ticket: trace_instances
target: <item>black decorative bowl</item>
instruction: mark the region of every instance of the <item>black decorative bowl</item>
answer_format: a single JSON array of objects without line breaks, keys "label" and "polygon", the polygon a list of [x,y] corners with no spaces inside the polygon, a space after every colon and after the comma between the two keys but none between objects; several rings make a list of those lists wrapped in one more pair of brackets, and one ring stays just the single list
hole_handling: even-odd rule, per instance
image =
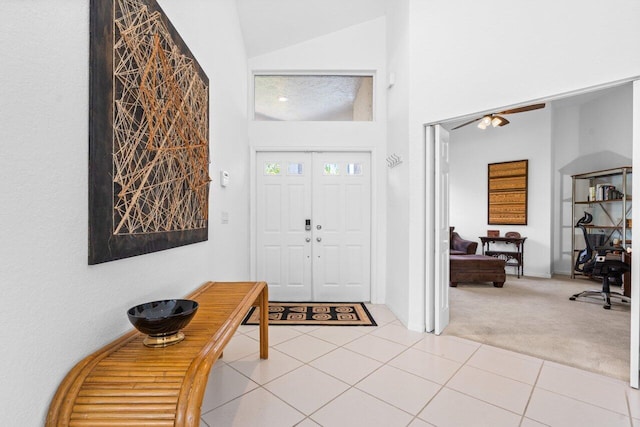
[{"label": "black decorative bowl", "polygon": [[179,331],[188,325],[198,308],[198,304],[196,301],[180,299],[171,299],[144,303],[131,308],[127,312],[128,318],[135,328],[141,332],[148,335],[144,340],[144,344],[149,347],[165,347],[169,345],[176,344],[184,339],[184,334]]}]

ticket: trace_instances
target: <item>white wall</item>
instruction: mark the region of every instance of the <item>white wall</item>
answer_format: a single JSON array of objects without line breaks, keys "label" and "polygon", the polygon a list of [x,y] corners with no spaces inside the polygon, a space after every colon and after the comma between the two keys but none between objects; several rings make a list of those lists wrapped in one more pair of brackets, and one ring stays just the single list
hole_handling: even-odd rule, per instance
[{"label": "white wall", "polygon": [[[396,154],[403,158],[402,164],[388,171],[387,186],[387,214],[389,220],[387,226],[387,272],[386,279],[387,285],[386,304],[406,326],[409,320],[410,289],[409,282],[409,243],[410,238],[409,215],[410,198],[409,177],[409,169],[413,163],[409,158],[409,119],[410,79],[411,71],[409,61],[409,0],[398,0],[393,8],[389,9],[387,15],[387,56],[389,73],[394,73],[395,83],[388,91],[387,112],[388,116],[387,149],[389,154]],[[421,329],[424,322],[418,321],[418,325],[413,325],[413,329]]]},{"label": "white wall", "polygon": [[[640,56],[631,54],[639,49],[640,31],[637,22],[640,15],[640,2],[614,0],[603,7],[601,2],[593,0],[514,2],[506,0],[489,0],[469,14],[465,3],[457,1],[433,3],[416,0],[409,0],[409,37],[411,73],[406,83],[410,88],[409,146],[410,170],[425,168],[417,146],[423,143],[422,127],[424,123],[438,122],[476,112],[525,102],[640,75]],[[424,277],[409,268],[409,294],[418,294],[425,286]],[[411,189],[410,199],[418,205],[425,202],[424,191],[418,186]],[[409,326],[424,317],[420,310],[409,310]],[[389,117],[402,113],[402,106],[390,104]],[[481,44],[498,43],[499,49],[482,49]],[[397,46],[389,44],[389,57],[395,57]],[[410,185],[411,177],[403,177],[398,186]],[[401,235],[411,228],[414,221],[410,221],[403,230],[395,230]],[[411,248],[419,249],[421,242],[410,243]],[[389,28],[389,32],[394,34],[402,30]],[[403,22],[390,20],[390,26]],[[433,200],[427,199],[427,212]]]},{"label": "white wall", "polygon": [[[508,116],[511,123],[503,127],[480,130],[473,124],[451,132],[450,155],[450,223],[463,238],[478,242],[478,254],[483,246],[477,237],[485,236],[488,229],[499,230],[503,237],[507,231],[516,231],[527,238],[525,245],[525,265],[524,272],[527,276],[542,277],[551,277],[551,207],[552,203],[551,180],[551,108],[544,109],[521,114]],[[489,225],[487,215],[487,164],[528,159],[528,212],[527,225]],[[507,273],[515,273],[515,268],[507,268]],[[513,246],[504,249],[514,250]]]},{"label": "white wall", "polygon": [[[42,426],[51,399],[59,383],[76,362],[131,328],[124,311],[133,305],[153,299],[184,296],[207,280],[245,280],[248,275],[248,200],[246,187],[248,155],[246,123],[246,63],[234,0],[191,0],[187,9],[180,0],[165,0],[161,3],[211,79],[211,112],[212,184],[209,241],[171,250],[93,266],[87,266],[88,152],[89,0],[69,0],[61,2],[8,0],[0,4],[0,180],[2,240],[0,247],[0,282],[3,304],[1,324],[3,347],[0,358],[0,424],[10,426]],[[225,191],[217,186],[216,172],[220,166],[231,171],[232,183]],[[220,226],[219,211],[230,211],[229,225]]]},{"label": "white wall", "polygon": [[[251,58],[249,62],[250,72],[298,72],[303,73],[318,72],[322,73],[341,72],[372,72],[374,76],[374,122],[293,122],[249,121],[249,140],[252,148],[259,151],[277,148],[307,150],[322,149],[329,150],[334,149],[339,150],[352,149],[372,151],[373,177],[372,183],[374,214],[372,222],[372,301],[379,303],[385,300],[385,282],[378,279],[385,277],[386,231],[386,149],[386,58],[385,39],[386,23],[383,17],[267,54]],[[255,258],[255,248],[252,249]]]}]

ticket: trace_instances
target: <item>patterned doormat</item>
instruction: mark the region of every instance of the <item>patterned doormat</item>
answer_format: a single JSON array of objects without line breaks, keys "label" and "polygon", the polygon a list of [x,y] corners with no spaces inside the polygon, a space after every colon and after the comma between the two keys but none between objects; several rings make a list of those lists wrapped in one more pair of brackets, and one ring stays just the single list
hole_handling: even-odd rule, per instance
[{"label": "patterned doormat", "polygon": [[[301,302],[269,302],[269,325],[320,325],[343,326],[378,326],[363,303],[327,303],[315,302],[311,303]],[[243,321],[242,325],[259,325],[259,307],[252,307]]]}]

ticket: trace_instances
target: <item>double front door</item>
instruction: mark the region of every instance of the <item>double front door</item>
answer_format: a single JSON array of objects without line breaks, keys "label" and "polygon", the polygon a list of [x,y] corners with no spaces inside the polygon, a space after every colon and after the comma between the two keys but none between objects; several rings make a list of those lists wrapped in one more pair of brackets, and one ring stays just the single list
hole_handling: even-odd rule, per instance
[{"label": "double front door", "polygon": [[270,301],[327,301],[338,302],[370,300],[371,204],[370,153],[336,152],[258,152],[257,157],[257,279],[266,281],[269,285]]}]

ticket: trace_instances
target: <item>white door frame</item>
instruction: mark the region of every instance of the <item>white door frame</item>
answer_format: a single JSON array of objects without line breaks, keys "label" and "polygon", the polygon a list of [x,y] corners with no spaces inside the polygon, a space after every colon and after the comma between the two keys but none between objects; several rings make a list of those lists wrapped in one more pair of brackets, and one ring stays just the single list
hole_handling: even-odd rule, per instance
[{"label": "white door frame", "polygon": [[257,204],[257,181],[256,168],[258,152],[350,152],[369,153],[371,157],[371,220],[370,275],[371,281],[370,298],[372,303],[383,303],[384,292],[378,288],[379,283],[384,283],[384,277],[380,281],[375,270],[380,263],[378,247],[378,178],[376,147],[290,147],[260,147],[250,146],[249,183],[250,189],[250,273],[252,280],[257,280],[257,214],[256,210]]},{"label": "white door frame", "polygon": [[[640,388],[640,274],[636,274],[640,268],[640,256],[633,256],[631,263],[631,310],[629,383],[631,387],[636,389]],[[632,167],[640,171],[640,148],[634,149],[640,146],[640,76],[631,78],[557,95],[531,101],[521,104],[497,108],[492,111],[505,109],[540,102],[546,102],[587,93],[597,90],[613,87],[626,83],[633,82],[632,135],[633,156]],[[436,261],[434,223],[435,210],[440,208],[442,200],[436,199],[433,204],[433,208],[425,211],[425,221],[427,234],[425,238],[425,245],[427,249],[425,263],[426,278],[425,301],[425,322],[428,331],[432,331],[438,307],[435,303],[435,282],[433,278],[433,267]],[[425,162],[426,176],[426,204],[429,205],[428,201],[429,189],[433,189],[433,175],[436,170],[435,156],[434,156],[436,140],[425,137],[430,133],[426,131],[424,140],[426,156]],[[486,111],[442,120],[425,124],[427,128],[447,122],[481,117],[491,111]],[[640,188],[640,177],[637,172],[632,178],[632,188]],[[632,209],[632,221],[640,223],[640,209]]]}]

